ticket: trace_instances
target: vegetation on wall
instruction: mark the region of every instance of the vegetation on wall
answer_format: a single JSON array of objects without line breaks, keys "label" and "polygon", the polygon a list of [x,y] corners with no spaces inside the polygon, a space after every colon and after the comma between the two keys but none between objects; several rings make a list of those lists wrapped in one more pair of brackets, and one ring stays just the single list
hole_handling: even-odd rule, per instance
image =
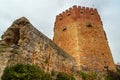
[{"label": "vegetation on wall", "polygon": [[36,65],[32,65],[26,64],[28,65],[22,64],[17,64],[11,67],[6,67],[3,74],[1,78],[1,80],[75,80],[75,78],[71,75],[66,74],[68,73],[60,72],[54,72],[56,71],[51,72],[51,74],[48,73],[43,70],[37,66]]},{"label": "vegetation on wall", "polygon": [[71,75],[69,75],[63,72],[59,72],[57,76],[57,79],[55,80],[75,80],[75,78]]},{"label": "vegetation on wall", "polygon": [[84,72],[80,71],[79,74],[79,75],[82,79],[83,80],[120,80],[120,72],[107,71],[103,73],[89,72]]},{"label": "vegetation on wall", "polygon": [[30,65],[26,64],[28,65],[20,64],[18,64],[12,67],[6,67],[4,71],[4,74],[3,74],[1,79],[4,80],[52,80],[52,77],[48,74],[46,73],[37,66],[35,65]]},{"label": "vegetation on wall", "polygon": [[79,72],[79,74],[82,78],[84,80],[94,80],[95,79],[96,80],[100,78],[98,74],[94,72],[88,72],[90,73],[82,72],[83,71]]},{"label": "vegetation on wall", "polygon": [[120,72],[116,72],[110,71],[108,70],[106,74],[105,80],[120,80]]}]

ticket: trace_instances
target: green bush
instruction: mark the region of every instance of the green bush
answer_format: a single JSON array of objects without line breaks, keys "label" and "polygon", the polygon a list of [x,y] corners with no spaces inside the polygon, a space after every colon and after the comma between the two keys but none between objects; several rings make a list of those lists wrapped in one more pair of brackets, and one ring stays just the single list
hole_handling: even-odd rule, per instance
[{"label": "green bush", "polygon": [[99,79],[99,77],[97,73],[93,72],[79,72],[79,73],[83,80],[95,80]]},{"label": "green bush", "polygon": [[80,76],[81,75],[83,80],[86,80],[88,75],[89,74],[83,73],[85,72],[80,72]]},{"label": "green bush", "polygon": [[71,75],[69,75],[63,72],[59,72],[57,76],[57,79],[55,80],[75,80],[75,78]]},{"label": "green bush", "polygon": [[105,76],[105,80],[120,80],[120,73],[119,72],[115,72],[108,70],[108,71]]},{"label": "green bush", "polygon": [[53,70],[51,72],[51,76],[55,76],[56,72],[57,71]]},{"label": "green bush", "polygon": [[42,78],[41,80],[53,80],[50,74],[46,73]]},{"label": "green bush", "polygon": [[116,72],[116,74],[120,79],[120,72]]},{"label": "green bush", "polygon": [[[1,78],[1,80],[54,80],[55,79],[56,80],[75,80],[75,78],[71,75],[69,75],[63,72],[60,72],[52,71],[51,74],[49,74],[45,72],[37,66],[36,65],[32,65],[26,64],[28,65],[21,64],[17,64],[11,67],[6,67],[3,74]],[[54,77],[54,79],[52,78]]]},{"label": "green bush", "polygon": [[48,74],[47,74],[37,66],[35,65],[30,65],[26,64],[28,65],[20,64],[16,64],[15,66],[11,67],[6,67],[3,74],[1,79],[4,80],[52,80],[51,76]]}]

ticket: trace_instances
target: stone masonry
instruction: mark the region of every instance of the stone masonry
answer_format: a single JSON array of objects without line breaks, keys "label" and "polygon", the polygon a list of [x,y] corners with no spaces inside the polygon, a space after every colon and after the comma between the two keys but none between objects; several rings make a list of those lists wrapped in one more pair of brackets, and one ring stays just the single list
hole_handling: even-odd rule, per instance
[{"label": "stone masonry", "polygon": [[65,51],[75,58],[75,59],[77,63],[77,68],[78,70],[93,71],[98,71],[96,72],[107,70],[107,69],[109,70],[116,71],[116,70],[112,56],[110,49],[108,45],[108,43],[105,31],[104,31],[102,22],[98,13],[96,9],[92,8],[76,6],[72,6],[74,7],[70,8],[64,12],[56,16],[56,18],[54,30],[54,39],[53,39],[55,43]]},{"label": "stone masonry", "polygon": [[76,63],[74,58],[65,52],[59,47],[51,40],[32,26],[32,24],[24,17],[21,18],[13,22],[13,24],[8,28],[4,34],[3,34],[1,43],[0,44],[0,78],[3,73],[4,68],[7,66],[12,66],[18,63],[29,64],[33,64],[37,65],[41,68],[47,72],[56,71],[64,71],[64,72],[72,74],[72,73],[75,69],[75,67]]}]

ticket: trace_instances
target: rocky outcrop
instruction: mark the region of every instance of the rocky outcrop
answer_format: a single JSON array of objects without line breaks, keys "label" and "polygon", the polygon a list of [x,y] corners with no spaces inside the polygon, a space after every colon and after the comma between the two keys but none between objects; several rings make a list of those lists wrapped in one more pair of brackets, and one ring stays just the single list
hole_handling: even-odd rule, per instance
[{"label": "rocky outcrop", "polygon": [[[4,56],[0,56],[0,70],[1,68],[3,69],[0,71],[0,75],[1,74],[6,66],[12,66],[18,63],[31,64],[35,64],[39,66],[46,71],[49,72],[53,70],[58,71],[63,71],[69,73],[70,73],[74,72],[76,64],[76,62],[73,57],[72,57],[68,54],[65,52],[52,41],[47,37],[39,31],[34,27],[33,26],[25,17],[23,17],[19,19],[13,22],[13,23],[6,31],[2,36],[2,40],[0,46],[9,46],[8,50],[5,51],[1,53],[0,54]],[[2,61],[3,62],[5,61],[4,65],[2,65]],[[5,59],[7,60],[4,60]]]}]

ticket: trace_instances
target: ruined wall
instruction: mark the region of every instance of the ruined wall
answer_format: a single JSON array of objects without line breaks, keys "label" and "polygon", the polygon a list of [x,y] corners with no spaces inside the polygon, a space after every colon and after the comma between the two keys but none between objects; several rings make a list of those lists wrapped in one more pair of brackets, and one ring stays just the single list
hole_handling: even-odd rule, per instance
[{"label": "ruined wall", "polygon": [[[68,73],[72,73],[72,71],[70,70],[74,69],[74,65],[76,64],[74,58],[69,55],[63,51],[55,44],[48,38],[43,34],[33,27],[29,26],[24,26],[20,31],[21,35],[20,33],[20,38],[19,42],[21,54],[15,57],[18,61],[19,62],[21,62],[29,64],[35,64],[39,65],[43,70],[44,68],[44,70],[49,72],[53,70],[58,71],[63,71]],[[12,59],[11,58],[11,62],[13,62],[14,63]]]},{"label": "ruined wall", "polygon": [[7,45],[18,44],[18,42],[20,38],[20,29],[24,26],[26,26],[29,22],[26,18],[22,17],[21,19],[15,20],[11,26],[5,31],[7,32],[4,32],[3,36],[2,34],[2,40],[1,44]]},{"label": "ruined wall", "polygon": [[[15,21],[14,22],[7,30],[3,35],[2,38],[2,42],[0,44],[0,78],[3,73],[4,68],[7,66],[12,66],[18,63],[31,64],[35,64],[42,68],[43,69],[48,72],[55,71],[63,71],[71,74],[75,69],[75,67],[76,63],[74,58],[65,52],[52,41],[50,39],[40,32],[35,28],[32,25],[26,18],[23,17]],[[10,44],[6,42],[6,38],[7,39],[9,38],[12,42],[11,41]],[[13,35],[19,36],[19,39],[16,40],[16,38],[12,36],[15,36]],[[19,29],[18,33],[20,34],[16,35],[15,30],[16,30]],[[16,45],[14,41],[15,39],[18,43]],[[11,29],[13,29],[14,27],[14,29],[11,35]],[[7,50],[6,49],[6,47],[8,47]],[[4,50],[5,48],[5,51],[2,50]]]},{"label": "ruined wall", "polygon": [[107,68],[111,70],[116,70],[115,67],[113,60],[108,44],[105,32],[103,28],[103,26],[99,15],[96,9],[91,8],[87,8],[78,6],[72,6],[74,7],[70,8],[64,12],[56,16],[56,20],[54,30],[54,39],[53,39],[55,43],[59,46],[65,51],[71,55],[76,59],[78,68],[79,69],[87,71],[92,71],[90,70],[97,71],[104,71],[106,67]]}]

